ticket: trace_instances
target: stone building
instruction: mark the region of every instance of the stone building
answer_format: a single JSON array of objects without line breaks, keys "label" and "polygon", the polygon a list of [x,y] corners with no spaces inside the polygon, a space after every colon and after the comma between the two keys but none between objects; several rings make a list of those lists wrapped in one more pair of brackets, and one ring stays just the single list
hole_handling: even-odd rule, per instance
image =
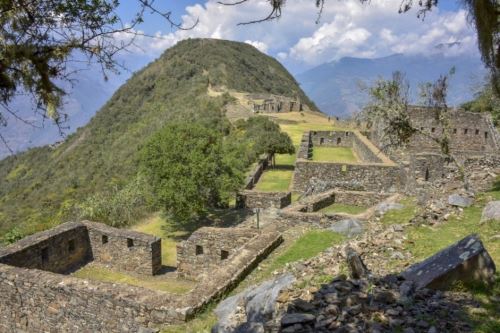
[{"label": "stone building", "polygon": [[[396,191],[402,186],[403,182],[401,171],[398,165],[393,162],[378,149],[365,137],[357,131],[311,131],[304,134],[298,152],[293,181],[293,190],[299,192],[306,192],[310,189],[312,180],[323,183],[323,191],[332,188],[359,191]],[[347,147],[351,148],[359,160],[353,163],[339,162],[324,162],[311,160],[313,148],[318,146],[335,147]]]},{"label": "stone building", "polygon": [[269,113],[292,112],[296,112],[305,111],[309,109],[305,106],[298,98],[292,98],[284,96],[264,94],[249,94],[250,103],[255,113]]}]

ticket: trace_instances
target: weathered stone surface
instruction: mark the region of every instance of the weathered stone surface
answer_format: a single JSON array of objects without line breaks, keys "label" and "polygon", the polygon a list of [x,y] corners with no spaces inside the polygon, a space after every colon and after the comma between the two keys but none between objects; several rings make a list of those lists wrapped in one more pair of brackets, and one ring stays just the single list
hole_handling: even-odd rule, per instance
[{"label": "weathered stone surface", "polygon": [[464,208],[472,205],[474,201],[472,198],[464,195],[457,194],[453,194],[448,197],[448,204],[453,206],[462,207]]},{"label": "weathered stone surface", "polygon": [[368,276],[369,272],[362,260],[356,251],[351,248],[348,247],[346,250],[346,256],[350,271],[351,271],[351,276],[355,279],[363,278]]},{"label": "weathered stone surface", "polygon": [[376,213],[380,215],[383,215],[389,211],[394,210],[400,210],[404,208],[405,207],[401,204],[397,203],[382,203],[376,206]]},{"label": "weathered stone surface", "polygon": [[305,313],[293,313],[289,314],[285,314],[282,319],[281,324],[282,322],[282,326],[287,326],[295,324],[299,324],[312,321],[315,320],[315,316],[311,314]]},{"label": "weathered stone surface", "polygon": [[363,227],[360,221],[355,219],[345,219],[338,222],[332,224],[332,226],[328,229],[335,232],[340,233],[347,236],[347,237],[351,237],[362,233],[363,231]]},{"label": "weathered stone surface", "polygon": [[264,192],[252,190],[246,190],[238,192],[236,199],[236,207],[241,208],[283,208],[291,204],[291,192]]},{"label": "weathered stone surface", "polygon": [[[267,281],[256,287],[251,287],[238,294],[228,298],[219,304],[214,311],[218,318],[218,322],[211,331],[215,333],[223,333],[244,332],[248,327],[249,323],[256,324],[262,324],[271,317],[274,307],[279,295],[280,291],[293,283],[296,279],[290,274],[284,274],[272,280]],[[242,323],[242,316],[246,318]]]},{"label": "weathered stone surface", "polygon": [[451,286],[453,282],[458,280],[466,282],[477,280],[485,282],[491,282],[496,270],[495,264],[477,235],[470,235],[423,261],[412,266],[401,274],[407,279],[414,282],[417,288],[447,289]]},{"label": "weathered stone surface", "polygon": [[482,211],[481,222],[482,223],[489,221],[500,221],[500,201],[493,201],[488,203]]}]

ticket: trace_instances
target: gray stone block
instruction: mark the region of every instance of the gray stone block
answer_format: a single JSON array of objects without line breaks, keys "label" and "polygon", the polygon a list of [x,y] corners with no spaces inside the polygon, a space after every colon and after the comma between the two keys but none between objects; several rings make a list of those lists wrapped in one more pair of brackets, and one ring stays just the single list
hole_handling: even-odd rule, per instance
[{"label": "gray stone block", "polygon": [[481,241],[477,235],[473,234],[466,237],[423,261],[412,266],[402,273],[403,277],[415,283],[416,288],[428,288],[446,290],[457,281],[469,282],[474,281],[480,281],[488,283],[492,282],[496,269],[494,262],[484,247]]},{"label": "gray stone block", "polygon": [[500,221],[500,201],[492,201],[487,204],[483,210],[481,218],[481,223],[483,223],[489,221]]}]

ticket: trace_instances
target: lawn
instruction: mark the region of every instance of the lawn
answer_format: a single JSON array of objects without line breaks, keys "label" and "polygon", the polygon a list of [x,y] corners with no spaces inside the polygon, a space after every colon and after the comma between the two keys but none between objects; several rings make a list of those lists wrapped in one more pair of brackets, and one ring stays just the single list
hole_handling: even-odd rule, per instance
[{"label": "lawn", "polygon": [[358,162],[358,159],[353,151],[351,147],[313,147],[313,153],[312,160],[315,161],[331,162],[348,163],[354,163]]},{"label": "lawn", "polygon": [[195,282],[177,279],[173,277],[155,276],[143,276],[139,277],[116,271],[97,265],[90,264],[71,274],[74,276],[80,278],[99,281],[126,284],[150,289],[163,291],[171,293],[182,294],[186,293],[195,286]]},{"label": "lawn", "polygon": [[289,190],[290,183],[293,175],[293,169],[283,169],[278,166],[274,169],[268,169],[263,173],[255,187],[255,190],[259,191],[268,192],[285,192]]},{"label": "lawn", "polygon": [[353,215],[362,213],[367,210],[367,207],[353,205],[337,203],[335,203],[331,205],[320,210],[319,212],[326,213],[326,214],[331,213],[342,213],[351,214]]},{"label": "lawn", "polygon": [[416,199],[412,197],[408,198],[404,198],[401,202],[398,202],[404,206],[402,209],[396,210],[391,210],[384,214],[381,219],[381,223],[385,225],[399,224],[403,224],[407,223],[415,216],[417,212],[417,208]]},{"label": "lawn", "polygon": [[169,223],[159,212],[146,219],[138,224],[133,226],[132,230],[156,236],[162,239],[162,264],[167,266],[176,267],[176,245],[179,239],[187,236],[189,232],[183,231],[174,231],[176,232],[169,231]]}]

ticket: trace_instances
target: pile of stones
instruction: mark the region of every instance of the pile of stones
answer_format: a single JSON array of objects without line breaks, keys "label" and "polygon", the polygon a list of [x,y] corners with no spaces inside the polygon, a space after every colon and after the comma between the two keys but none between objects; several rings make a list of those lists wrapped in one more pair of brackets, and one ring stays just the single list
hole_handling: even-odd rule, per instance
[{"label": "pile of stones", "polygon": [[424,288],[416,290],[412,282],[406,280],[400,276],[389,275],[383,278],[361,279],[348,279],[341,274],[330,283],[324,285],[318,290],[309,290],[314,295],[311,300],[304,299],[300,290],[284,293],[278,299],[278,307],[282,309],[282,314],[276,317],[280,319],[270,331],[286,333],[305,332],[341,332],[345,333],[378,332],[399,332],[410,333],[423,332],[427,333],[448,332],[471,332],[472,328],[464,316],[463,310],[465,305],[476,307],[475,302],[465,294],[447,293]]}]

